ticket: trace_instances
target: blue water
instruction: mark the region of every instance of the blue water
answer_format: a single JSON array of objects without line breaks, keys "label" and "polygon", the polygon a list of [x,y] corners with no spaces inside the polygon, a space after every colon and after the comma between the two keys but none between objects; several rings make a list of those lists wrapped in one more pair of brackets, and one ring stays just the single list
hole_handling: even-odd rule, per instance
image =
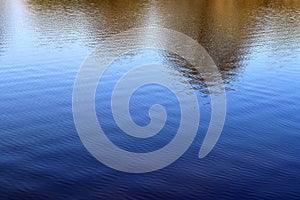
[{"label": "blue water", "polygon": [[[300,193],[300,122],[300,1],[229,1],[224,4],[222,0],[204,1],[167,1],[163,2],[151,1],[95,1],[0,0],[0,131],[0,199],[300,199]],[[109,97],[110,90],[122,71],[147,61],[169,64],[171,70],[176,70],[182,73],[185,80],[191,83],[198,98],[201,114],[200,126],[195,140],[182,157],[167,167],[157,171],[143,174],[130,174],[114,170],[97,161],[86,149],[79,138],[74,124],[72,110],[72,95],[75,79],[82,63],[100,41],[115,33],[135,27],[154,26],[164,27],[180,31],[197,40],[213,58],[221,73],[226,87],[227,103],[227,112],[225,124],[220,139],[211,153],[203,159],[198,159],[198,153],[209,124],[210,116],[210,98],[201,78],[181,59],[167,53],[153,50],[142,51],[115,61],[111,66],[111,75],[103,78],[104,90],[97,88],[96,99],[97,116],[104,120],[103,128],[113,136],[108,136],[122,148],[134,152],[146,152],[159,149],[174,137],[174,131],[178,126],[179,112],[178,103],[169,91],[154,84],[146,85],[135,93],[131,102],[132,119],[139,125],[146,125],[149,121],[147,111],[152,104],[159,103],[164,104],[169,114],[167,123],[162,132],[150,139],[137,139],[124,134],[117,127],[110,114]]]}]

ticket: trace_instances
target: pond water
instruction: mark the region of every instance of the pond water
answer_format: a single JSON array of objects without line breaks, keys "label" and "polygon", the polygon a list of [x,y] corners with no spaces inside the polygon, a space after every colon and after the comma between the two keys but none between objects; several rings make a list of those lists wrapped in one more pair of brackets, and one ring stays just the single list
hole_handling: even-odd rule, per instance
[{"label": "pond water", "polygon": [[[271,199],[300,199],[300,193],[300,10],[300,1],[292,0],[256,0],[246,1],[222,0],[152,1],[120,0],[114,1],[80,0],[0,0],[0,118],[0,199],[7,199]],[[211,111],[209,95],[201,77],[191,69],[183,59],[169,53],[153,50],[136,51],[117,60],[111,64],[111,75],[103,77],[104,90],[97,89],[96,98],[96,106],[97,116],[102,119],[102,125],[112,141],[122,148],[134,152],[147,152],[162,148],[174,137],[174,130],[178,129],[180,114],[179,104],[169,91],[155,85],[142,87],[132,99],[131,115],[134,121],[142,127],[149,123],[148,110],[151,105],[161,102],[171,114],[161,133],[152,138],[141,140],[122,133],[112,118],[108,96],[121,72],[134,66],[152,62],[168,65],[170,71],[174,70],[181,73],[181,77],[173,76],[171,81],[188,81],[198,97],[201,114],[200,126],[196,137],[189,149],[176,161],[167,167],[157,171],[143,174],[131,174],[114,170],[97,161],[86,149],[78,136],[73,119],[72,108],[72,93],[77,74],[85,58],[97,47],[100,42],[115,34],[136,27],[163,27],[181,32],[198,41],[208,52],[218,67],[225,85],[227,100],[227,116],[221,136],[215,147],[206,158],[198,159],[198,153],[209,124]]]}]

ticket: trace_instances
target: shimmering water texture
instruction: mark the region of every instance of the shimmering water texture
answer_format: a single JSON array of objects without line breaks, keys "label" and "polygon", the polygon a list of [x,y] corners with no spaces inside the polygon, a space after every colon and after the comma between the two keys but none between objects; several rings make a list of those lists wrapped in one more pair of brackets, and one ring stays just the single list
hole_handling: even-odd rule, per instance
[{"label": "shimmering water texture", "polygon": [[[266,0],[236,1],[232,0],[156,1],[130,1],[62,0],[0,0],[0,118],[0,199],[275,199],[300,199],[300,177],[300,123],[300,0]],[[191,145],[179,159],[166,167],[157,171],[139,174],[124,173],[111,168],[100,162],[89,153],[80,139],[73,120],[72,105],[73,87],[82,63],[93,50],[113,35],[137,27],[161,27],[180,32],[195,40],[204,47],[218,68],[226,91],[227,113],[223,131],[213,150],[204,159],[199,159],[198,155],[208,129],[212,114],[210,88],[216,82],[208,82],[192,64],[179,55],[158,49],[144,49],[127,52],[112,62],[101,78],[95,94],[95,113],[99,123],[109,139],[120,148],[129,152],[144,153],[155,151],[167,145],[175,138],[181,120],[180,100],[167,88],[154,83],[144,85],[133,92],[128,104],[131,118],[138,126],[146,126],[152,123],[148,109],[159,103],[165,110],[166,120],[158,134],[140,138],[123,132],[114,118],[114,111],[111,105],[112,92],[117,83],[129,70],[152,63],[166,67],[135,71],[130,80],[143,81],[150,77],[185,86],[182,91],[183,95],[196,95],[200,112],[200,121],[198,131]],[[128,94],[120,92],[116,97],[115,105],[123,107],[117,99],[126,99]],[[173,41],[166,35],[154,35],[167,43]],[[112,52],[105,49],[103,58],[109,58]],[[120,44],[127,43],[121,40]],[[109,150],[106,156],[110,157]]]}]

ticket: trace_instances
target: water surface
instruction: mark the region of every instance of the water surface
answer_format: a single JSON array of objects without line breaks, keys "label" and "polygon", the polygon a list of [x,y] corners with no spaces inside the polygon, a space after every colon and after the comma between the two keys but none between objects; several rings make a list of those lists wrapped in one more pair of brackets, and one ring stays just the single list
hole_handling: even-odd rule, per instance
[{"label": "water surface", "polygon": [[[82,1],[13,0],[0,0],[0,91],[1,95],[0,114],[1,118],[0,129],[0,195],[1,199],[167,199],[300,199],[300,137],[299,133],[300,109],[300,2],[295,0],[272,1],[258,0],[245,1],[221,0],[203,1],[140,1],[130,0],[106,1],[86,0]],[[103,165],[90,155],[81,142],[76,131],[72,115],[72,92],[74,83],[81,64],[89,53],[102,41],[111,35],[131,28],[148,26],[168,28],[182,32],[196,40],[208,51],[218,67],[225,83],[227,98],[227,117],[221,137],[213,151],[205,159],[198,159],[197,155],[207,129],[210,117],[209,96],[201,78],[185,61],[171,54],[154,50],[140,51],[116,61],[112,65],[113,78],[104,78],[105,90],[96,94],[96,104],[108,92],[120,72],[133,66],[147,62],[156,62],[170,66],[170,70],[176,70],[182,73],[184,80],[192,84],[198,96],[201,112],[201,121],[197,137],[186,153],[173,164],[161,170],[145,174],[128,174],[116,171]],[[165,145],[174,135],[173,131],[178,125],[178,105],[175,98],[168,91],[156,86],[141,88],[133,99],[132,115],[137,124],[146,125],[149,121],[146,110],[155,103],[163,103],[170,113],[170,118],[160,135],[150,140],[140,141],[123,134],[116,127],[110,116],[105,118],[104,127],[109,133],[114,134],[111,139],[122,148],[137,152],[152,151]],[[99,103],[95,105],[99,116],[109,113],[109,107]],[[182,81],[178,77],[174,77],[174,81]]]}]

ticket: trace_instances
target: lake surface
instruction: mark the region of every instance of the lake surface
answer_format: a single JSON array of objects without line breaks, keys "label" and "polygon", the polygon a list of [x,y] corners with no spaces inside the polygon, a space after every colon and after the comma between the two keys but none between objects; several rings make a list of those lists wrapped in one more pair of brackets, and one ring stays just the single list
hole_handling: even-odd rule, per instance
[{"label": "lake surface", "polygon": [[[227,0],[164,1],[106,0],[102,1],[90,0],[79,1],[55,0],[0,0],[0,120],[0,199],[300,199],[300,29],[300,0],[261,0],[241,1]],[[150,122],[147,113],[150,105],[161,102],[171,114],[162,132],[155,137],[142,140],[121,133],[112,119],[108,95],[120,72],[133,66],[151,62],[166,64],[172,69],[182,73],[182,77],[192,85],[198,97],[201,114],[200,128],[193,143],[180,159],[163,169],[145,174],[130,174],[114,170],[97,161],[86,149],[79,138],[74,124],[72,110],[72,93],[77,74],[85,58],[97,47],[100,42],[112,35],[136,27],[163,27],[182,32],[199,42],[212,57],[219,69],[225,85],[227,98],[227,113],[223,132],[216,146],[208,156],[202,159],[198,159],[198,153],[209,124],[210,116],[210,98],[201,78],[182,59],[168,53],[155,50],[138,51],[112,62],[111,77],[107,76],[103,78],[104,91],[96,90],[96,108],[98,118],[104,115],[102,127],[110,134],[111,140],[124,149],[135,152],[146,152],[161,148],[171,140],[178,125],[180,108],[170,92],[155,85],[141,88],[132,100],[133,105],[131,113],[134,121],[143,126]],[[173,76],[172,81],[181,81],[179,77]]]}]

